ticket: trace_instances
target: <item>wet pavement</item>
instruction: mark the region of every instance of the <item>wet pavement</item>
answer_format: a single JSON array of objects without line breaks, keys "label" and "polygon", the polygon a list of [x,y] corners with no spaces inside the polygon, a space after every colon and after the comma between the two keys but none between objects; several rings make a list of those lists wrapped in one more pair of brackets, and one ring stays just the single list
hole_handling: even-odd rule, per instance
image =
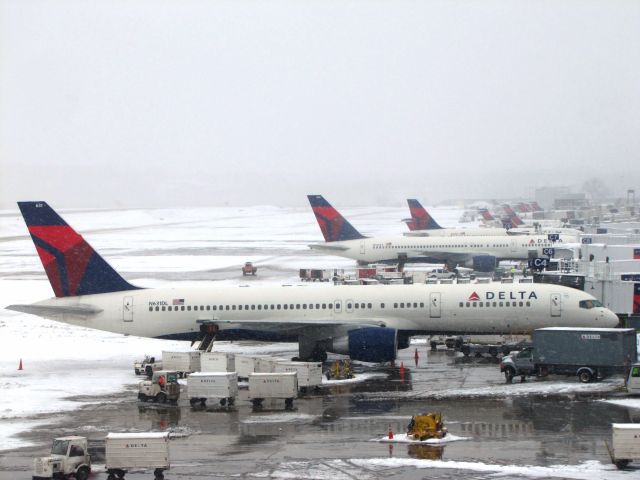
[{"label": "wet pavement", "polygon": [[[235,406],[229,409],[211,404],[206,408],[191,408],[184,396],[177,407],[138,403],[134,389],[115,393],[98,404],[88,406],[74,412],[51,416],[49,425],[40,426],[22,436],[37,445],[0,453],[0,480],[30,479],[33,457],[46,454],[52,437],[73,434],[89,436],[94,464],[104,463],[104,438],[107,432],[146,431],[172,431],[171,447],[172,469],[166,473],[166,479],[239,478],[364,479],[467,478],[485,478],[492,473],[461,468],[463,462],[504,466],[508,465],[531,466],[578,465],[589,460],[610,464],[604,441],[611,437],[611,423],[640,421],[640,411],[598,401],[604,393],[556,393],[551,389],[525,395],[463,395],[479,387],[505,388],[496,359],[467,359],[448,351],[428,352],[422,344],[403,351],[395,366],[367,367],[359,365],[356,371],[369,377],[365,382],[323,386],[319,391],[296,400],[292,411],[285,411],[284,401],[265,402],[263,410],[254,411],[243,388]],[[441,411],[450,435],[465,438],[438,446],[379,442],[390,432],[403,433],[412,415],[431,411]],[[602,385],[609,397],[618,394],[620,381]],[[153,478],[152,472],[129,472],[127,479]],[[506,472],[499,478],[524,478],[528,476]],[[446,469],[438,462],[425,469],[434,459],[449,462]],[[429,393],[444,390],[450,393],[443,397]],[[562,382],[577,384],[574,378],[561,378]],[[94,473],[93,478],[106,478],[106,473]],[[414,357],[416,348],[419,352],[417,367]],[[553,478],[564,478],[560,472]]]}]

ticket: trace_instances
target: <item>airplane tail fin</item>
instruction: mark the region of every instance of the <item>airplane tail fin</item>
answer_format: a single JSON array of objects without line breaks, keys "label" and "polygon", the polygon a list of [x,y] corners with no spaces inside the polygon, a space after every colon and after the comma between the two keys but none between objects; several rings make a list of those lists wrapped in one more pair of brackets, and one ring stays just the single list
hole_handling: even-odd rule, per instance
[{"label": "airplane tail fin", "polygon": [[409,199],[407,200],[411,215],[411,219],[406,220],[407,225],[411,231],[418,230],[429,230],[442,229],[442,227],[435,221],[424,207],[420,203],[417,199]]},{"label": "airplane tail fin", "polygon": [[74,230],[45,202],[17,202],[56,297],[64,297],[132,290],[139,289],[126,281]]},{"label": "airplane tail fin", "polygon": [[326,201],[322,195],[308,195],[308,199],[315,215],[326,242],[340,241],[367,238],[362,235],[333,207]]},{"label": "airplane tail fin", "polygon": [[540,206],[537,201],[533,201],[535,202],[531,202],[530,205],[532,209],[532,211],[537,212],[543,211],[543,210]]},{"label": "airplane tail fin", "polygon": [[491,221],[495,220],[494,216],[490,213],[488,209],[484,208],[482,209],[480,209],[479,212],[482,216],[485,221]]},{"label": "airplane tail fin", "polygon": [[510,222],[515,226],[520,226],[524,224],[524,222],[518,217],[519,216],[515,214],[510,217]]}]

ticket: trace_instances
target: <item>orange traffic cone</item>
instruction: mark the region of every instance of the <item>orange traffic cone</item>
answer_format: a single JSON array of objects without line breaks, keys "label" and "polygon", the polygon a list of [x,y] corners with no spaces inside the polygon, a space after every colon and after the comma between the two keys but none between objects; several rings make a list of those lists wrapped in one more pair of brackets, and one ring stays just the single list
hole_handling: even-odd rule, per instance
[{"label": "orange traffic cone", "polygon": [[392,433],[391,425],[389,425],[388,432],[388,439],[390,439],[390,440],[394,438],[393,431]]},{"label": "orange traffic cone", "polygon": [[22,359],[20,359],[19,364],[18,370],[23,370],[23,366]]},{"label": "orange traffic cone", "polygon": [[416,368],[418,365],[419,359],[419,355],[418,350],[416,347],[414,357]]}]

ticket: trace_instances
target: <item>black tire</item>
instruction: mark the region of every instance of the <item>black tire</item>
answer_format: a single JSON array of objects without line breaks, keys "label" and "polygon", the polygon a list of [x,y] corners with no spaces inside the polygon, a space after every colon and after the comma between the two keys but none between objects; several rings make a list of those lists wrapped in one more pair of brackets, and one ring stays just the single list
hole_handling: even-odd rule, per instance
[{"label": "black tire", "polygon": [[143,402],[148,402],[149,399],[148,398],[146,394],[141,393],[138,395],[138,399]]},{"label": "black tire", "polygon": [[432,342],[434,341],[430,342],[430,348],[432,351],[436,351],[437,349],[437,342]]},{"label": "black tire", "polygon": [[119,479],[123,479],[125,476],[126,472],[123,470],[118,469],[117,471],[116,469],[116,474]]},{"label": "black tire", "polygon": [[251,400],[252,404],[255,409],[258,409],[262,407],[263,398],[256,398]]},{"label": "black tire", "polygon": [[505,379],[507,384],[511,384],[515,375],[515,370],[511,367],[506,367],[504,371]]},{"label": "black tire", "polygon": [[235,398],[233,397],[229,397],[228,400],[228,404],[229,406],[233,406],[235,403]]},{"label": "black tire", "polygon": [[225,398],[221,398],[219,402],[221,406],[225,407],[227,403],[227,399]]},{"label": "black tire", "polygon": [[621,469],[625,469],[628,465],[630,462],[631,461],[624,459],[620,459],[622,460],[616,460],[615,463],[616,468]]},{"label": "black tire", "polygon": [[488,352],[493,358],[497,357],[498,353],[498,349],[495,347],[490,347],[488,351]]},{"label": "black tire", "polygon": [[199,398],[201,406],[206,407],[206,400],[207,402],[206,398]]},{"label": "black tire", "polygon": [[157,480],[163,480],[164,478],[163,470],[158,468],[154,470],[154,479]]},{"label": "black tire", "polygon": [[593,377],[593,376],[590,371],[586,370],[583,370],[578,373],[578,378],[580,382],[584,383],[588,383],[592,381]]},{"label": "black tire", "polygon": [[189,401],[191,406],[194,407],[199,401],[199,399],[197,398],[190,398],[190,400]]},{"label": "black tire", "polygon": [[460,349],[464,356],[469,356],[471,352],[471,349],[469,345],[463,345]]},{"label": "black tire", "polygon": [[116,478],[114,474],[110,472],[109,474],[108,472],[108,475],[107,480],[115,480],[115,478]]},{"label": "black tire", "polygon": [[292,410],[293,408],[293,398],[288,398],[286,399],[285,400],[285,409],[288,410]]},{"label": "black tire", "polygon": [[79,468],[75,475],[76,480],[87,480],[90,473],[90,469],[88,467],[84,466]]},{"label": "black tire", "polygon": [[167,402],[167,395],[163,392],[159,392],[155,397],[155,401],[158,403],[163,403],[163,404]]},{"label": "black tire", "polygon": [[136,368],[133,370],[135,371],[135,375],[140,375],[140,370]]}]

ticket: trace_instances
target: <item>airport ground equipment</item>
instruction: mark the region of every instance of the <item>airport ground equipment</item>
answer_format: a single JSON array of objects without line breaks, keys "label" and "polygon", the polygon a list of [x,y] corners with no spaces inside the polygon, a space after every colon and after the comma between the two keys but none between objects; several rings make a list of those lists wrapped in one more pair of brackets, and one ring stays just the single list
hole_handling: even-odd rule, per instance
[{"label": "airport ground equipment", "polygon": [[247,379],[251,373],[255,372],[256,365],[256,361],[257,357],[255,357],[244,355],[235,355],[235,365],[237,374],[239,378],[243,379]]},{"label": "airport ground equipment", "polygon": [[235,356],[233,353],[215,352],[202,352],[200,359],[200,372],[236,372],[235,361]]},{"label": "airport ground equipment", "polygon": [[77,480],[87,480],[91,472],[91,460],[88,451],[87,438],[78,436],[68,436],[54,439],[50,455],[46,457],[42,457],[34,459],[34,471],[33,480],[56,479],[65,479],[69,477],[73,477]]},{"label": "airport ground equipment", "polygon": [[162,356],[163,368],[167,370],[177,371],[179,375],[182,379],[191,373],[196,372],[201,370],[200,363],[200,359],[201,351],[163,351]]},{"label": "airport ground equipment", "polygon": [[525,377],[531,375],[545,376],[549,374],[557,374],[576,375],[581,382],[586,383],[616,373],[626,373],[637,358],[636,333],[634,329],[549,327],[535,330],[532,337],[532,346],[502,358],[500,368],[509,384],[514,377],[519,375],[524,382]]},{"label": "airport ground equipment", "polygon": [[440,439],[446,436],[448,429],[443,425],[441,413],[437,412],[413,416],[407,428],[407,436],[412,439],[422,441],[435,438]]},{"label": "airport ground equipment", "polygon": [[107,480],[112,480],[124,478],[126,472],[132,469],[153,469],[155,480],[164,480],[164,471],[170,468],[169,432],[148,432],[146,433],[108,433],[106,438],[105,459],[105,465],[108,475]]},{"label": "airport ground equipment", "polygon": [[607,446],[612,461],[618,469],[623,469],[627,467],[629,463],[635,459],[640,459],[640,424],[636,423],[614,423],[612,426],[612,443],[611,447]]},{"label": "airport ground equipment", "polygon": [[249,398],[255,408],[260,408],[264,399],[285,399],[285,409],[291,409],[293,406],[293,401],[298,395],[298,384],[296,372],[279,372],[277,373],[253,373],[249,374]]},{"label": "airport ground equipment", "polygon": [[242,268],[242,272],[243,276],[255,276],[257,273],[257,267],[252,264],[252,262],[245,262],[245,263]]},{"label": "airport ground equipment", "polygon": [[466,356],[474,355],[474,356],[478,357],[484,354],[487,354],[495,358],[500,354],[507,355],[514,351],[521,351],[526,348],[532,346],[532,343],[527,341],[522,341],[518,342],[492,343],[485,344],[473,343],[465,343],[460,347],[460,351]]},{"label": "airport ground equipment", "polygon": [[626,385],[627,391],[631,394],[640,395],[640,363],[636,363],[631,366],[627,380]]},{"label": "airport ground equipment", "polygon": [[159,403],[165,403],[169,402],[173,404],[177,404],[180,394],[180,386],[178,382],[178,372],[172,371],[161,370],[154,372],[151,379],[139,382],[139,386],[138,399],[144,402],[151,401]]},{"label": "airport ground equipment", "polygon": [[297,372],[298,387],[301,393],[306,393],[313,389],[318,389],[322,383],[322,363],[318,362],[277,362],[275,366],[275,372]]},{"label": "airport ground equipment", "polygon": [[187,381],[187,392],[191,406],[195,406],[198,402],[205,406],[207,400],[212,398],[218,399],[221,406],[234,405],[238,392],[238,377],[236,372],[197,372],[188,376]]},{"label": "airport ground equipment", "polygon": [[147,355],[146,354],[143,360],[138,360],[134,362],[134,371],[136,375],[146,375],[149,377],[151,377],[154,371],[162,369],[162,361],[156,361],[155,357]]},{"label": "airport ground equipment", "polygon": [[353,378],[353,371],[351,361],[345,360],[336,359],[330,366],[326,373],[326,378],[329,380],[340,380],[349,379]]}]

